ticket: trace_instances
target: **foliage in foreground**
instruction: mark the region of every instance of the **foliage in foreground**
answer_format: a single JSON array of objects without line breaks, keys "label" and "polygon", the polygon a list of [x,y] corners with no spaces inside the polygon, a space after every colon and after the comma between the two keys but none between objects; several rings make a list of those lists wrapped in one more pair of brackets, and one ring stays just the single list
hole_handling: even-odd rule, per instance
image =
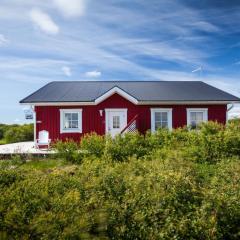
[{"label": "foliage in foreground", "polygon": [[138,134],[128,134],[123,137],[119,136],[113,139],[92,134],[87,136],[78,144],[71,141],[65,143],[59,142],[56,146],[60,155],[69,164],[64,166],[60,164],[54,168],[42,168],[42,170],[27,167],[27,163],[15,159],[16,164],[2,166],[0,173],[0,239],[7,239],[205,239],[240,239],[240,167],[239,163],[240,135],[240,125],[232,123],[226,127],[214,123],[204,124],[199,131],[189,131],[185,129],[180,129],[170,132],[166,130],[159,130],[155,135],[148,134],[144,137]]},{"label": "foliage in foreground", "polygon": [[6,169],[0,170],[0,231],[1,239],[42,239],[174,239],[239,239],[240,235],[239,223],[240,219],[240,207],[239,203],[240,195],[240,171],[239,160],[223,161],[214,165],[198,164],[182,160],[175,155],[175,159],[167,160],[158,159],[152,160],[138,160],[133,158],[126,162],[114,162],[102,159],[86,160],[80,165],[73,165],[41,171],[34,170]]}]

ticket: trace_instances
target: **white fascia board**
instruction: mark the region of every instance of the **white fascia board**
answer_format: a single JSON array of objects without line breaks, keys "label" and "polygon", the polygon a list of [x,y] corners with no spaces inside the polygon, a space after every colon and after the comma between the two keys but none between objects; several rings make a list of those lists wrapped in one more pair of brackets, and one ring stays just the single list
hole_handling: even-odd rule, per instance
[{"label": "white fascia board", "polygon": [[240,103],[240,102],[236,101],[139,101],[138,105],[218,105],[227,104],[236,103]]},{"label": "white fascia board", "polygon": [[93,102],[37,102],[33,103],[20,103],[20,105],[24,105],[41,106],[78,106],[97,105]]},{"label": "white fascia board", "polygon": [[[240,103],[239,101],[139,101],[134,98],[126,93],[132,99],[131,103],[132,102],[137,105],[205,105],[218,105],[227,104]],[[96,99],[95,101],[91,102],[45,102],[25,103],[20,103],[20,105],[24,105],[41,106],[81,106],[96,105],[100,102],[95,102],[98,100]],[[130,101],[130,99],[128,98],[126,99]],[[98,99],[102,97],[103,95],[102,96],[98,98]],[[108,97],[104,98],[107,99],[107,98]],[[103,98],[102,102],[104,100]]]},{"label": "white fascia board", "polygon": [[133,103],[136,104],[138,104],[138,100],[127,93],[121,89],[117,87],[115,87],[111,89],[96,99],[95,98],[95,103],[96,105],[100,103],[105,100],[111,96],[116,93]]}]

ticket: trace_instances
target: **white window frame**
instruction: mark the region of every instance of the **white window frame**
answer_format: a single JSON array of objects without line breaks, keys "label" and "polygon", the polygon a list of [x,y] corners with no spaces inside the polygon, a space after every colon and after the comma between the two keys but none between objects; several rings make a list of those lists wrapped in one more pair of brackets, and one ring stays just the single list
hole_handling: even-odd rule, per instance
[{"label": "white window frame", "polygon": [[[82,109],[60,109],[60,132],[61,134],[66,133],[82,133]],[[78,115],[78,128],[74,129],[65,129],[64,126],[64,115],[67,113],[77,113]]]},{"label": "white window frame", "polygon": [[203,113],[203,122],[207,122],[208,120],[208,108],[187,108],[187,126],[191,126],[191,122],[190,115],[192,112],[199,112]]},{"label": "white window frame", "polygon": [[167,112],[168,122],[168,129],[171,130],[172,130],[172,108],[151,108],[151,131],[153,134],[156,130],[155,129],[155,113],[158,112]]}]

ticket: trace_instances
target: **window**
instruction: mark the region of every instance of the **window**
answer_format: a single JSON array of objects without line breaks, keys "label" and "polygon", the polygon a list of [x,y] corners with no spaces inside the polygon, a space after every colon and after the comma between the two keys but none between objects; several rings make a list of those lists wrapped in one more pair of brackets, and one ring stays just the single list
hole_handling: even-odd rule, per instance
[{"label": "window", "polygon": [[113,128],[116,129],[120,128],[120,116],[113,116]]},{"label": "window", "polygon": [[151,128],[152,132],[154,132],[159,128],[167,128],[171,130],[172,128],[172,109],[156,109],[152,108],[151,111]]},{"label": "window", "polygon": [[81,133],[82,131],[82,109],[61,109],[60,112],[60,116],[61,118],[60,123],[61,121],[60,132],[63,133]]},{"label": "window", "polygon": [[206,122],[208,119],[208,109],[193,109],[189,108],[188,110],[187,108],[187,125],[194,129],[198,127],[197,126],[203,122]]}]

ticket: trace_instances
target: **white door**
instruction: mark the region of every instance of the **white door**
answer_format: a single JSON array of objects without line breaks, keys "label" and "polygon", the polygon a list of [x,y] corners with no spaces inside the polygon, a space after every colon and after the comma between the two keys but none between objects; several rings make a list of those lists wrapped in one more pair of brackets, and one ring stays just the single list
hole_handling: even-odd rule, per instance
[{"label": "white door", "polygon": [[106,112],[106,132],[110,134],[113,138],[116,134],[122,133],[120,132],[126,127],[127,123],[127,110],[125,109],[107,109]]}]

